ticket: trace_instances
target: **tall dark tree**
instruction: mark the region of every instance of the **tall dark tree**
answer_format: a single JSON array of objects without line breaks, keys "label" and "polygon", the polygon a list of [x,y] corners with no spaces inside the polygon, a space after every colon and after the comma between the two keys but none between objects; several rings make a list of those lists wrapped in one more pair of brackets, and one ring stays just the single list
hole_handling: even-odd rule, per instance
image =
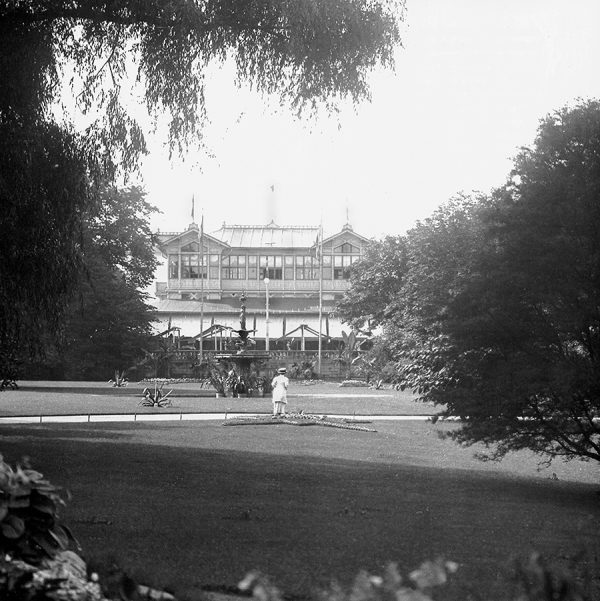
[{"label": "tall dark tree", "polygon": [[485,213],[486,241],[468,283],[449,306],[444,331],[450,341],[444,355],[445,371],[425,397],[447,405],[447,414],[467,417],[465,424],[453,437],[464,443],[483,442],[492,446],[495,457],[514,449],[529,448],[550,458],[560,456],[600,460],[600,102],[587,101],[548,116],[541,124],[533,149],[523,149],[516,160],[511,182],[496,194],[495,204]]},{"label": "tall dark tree", "polygon": [[62,321],[62,336],[47,349],[45,362],[36,366],[39,373],[49,373],[56,377],[71,379],[109,379],[115,372],[128,369],[140,359],[152,333],[153,309],[147,302],[147,295],[144,291],[152,281],[156,262],[148,218],[155,209],[145,201],[145,194],[137,187],[122,189],[111,187],[102,191],[100,209],[85,218],[82,241],[82,266],[76,290]]},{"label": "tall dark tree", "polygon": [[[391,65],[402,16],[401,5],[363,0],[305,0],[236,2],[232,0],[117,1],[11,0],[0,4],[0,226],[3,235],[0,271],[2,309],[0,313],[0,371],[9,371],[19,350],[36,351],[41,321],[53,329],[66,305],[79,264],[82,215],[98,201],[98,192],[119,171],[130,172],[146,149],[142,130],[125,108],[129,80],[137,79],[151,115],[169,115],[170,148],[182,151],[191,140],[199,138],[205,119],[204,95],[206,66],[210,63],[234,59],[238,77],[261,91],[277,94],[296,110],[331,104],[346,96],[356,101],[368,97],[367,75],[377,64]],[[53,109],[62,97],[64,79],[72,79],[75,110],[96,116],[83,134],[76,134],[66,120],[57,121]]]},{"label": "tall dark tree", "polygon": [[80,246],[80,224],[85,208],[93,205],[93,194],[89,184],[87,160],[82,156],[80,142],[75,136],[52,124],[19,124],[14,126],[2,122],[0,116],[0,256],[0,378],[15,379],[18,374],[16,367],[23,358],[39,352],[45,331],[56,331],[81,265]]},{"label": "tall dark tree", "polygon": [[462,444],[482,443],[488,447],[487,457],[500,458],[509,451],[529,448],[550,460],[557,456],[600,461],[600,102],[592,100],[559,110],[541,121],[534,147],[520,151],[508,184],[490,195],[456,198],[407,233],[401,256],[406,268],[389,317],[383,320],[387,349],[391,350],[402,378],[424,399],[443,407],[443,415],[461,417],[461,426],[449,435]]}]

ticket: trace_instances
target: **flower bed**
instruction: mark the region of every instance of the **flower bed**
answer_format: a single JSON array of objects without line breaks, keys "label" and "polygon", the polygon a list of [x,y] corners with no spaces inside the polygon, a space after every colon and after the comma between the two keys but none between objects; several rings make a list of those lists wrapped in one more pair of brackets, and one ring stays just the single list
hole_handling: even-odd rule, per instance
[{"label": "flower bed", "polygon": [[370,387],[371,385],[364,381],[351,379],[353,380],[346,380],[342,381],[339,385],[341,387]]},{"label": "flower bed", "polygon": [[324,415],[307,414],[303,412],[268,417],[258,416],[238,417],[226,420],[222,425],[229,426],[262,425],[277,425],[308,426],[312,425],[345,429],[369,432],[376,432],[376,430],[357,425],[352,419],[334,418]]}]

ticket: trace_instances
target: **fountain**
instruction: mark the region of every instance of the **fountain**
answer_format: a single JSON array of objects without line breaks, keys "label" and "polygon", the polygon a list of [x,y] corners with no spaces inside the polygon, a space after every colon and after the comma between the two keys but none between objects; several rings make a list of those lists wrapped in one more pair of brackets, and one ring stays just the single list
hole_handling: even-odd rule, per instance
[{"label": "fountain", "polygon": [[[240,329],[228,328],[233,332],[237,333],[238,337],[234,344],[235,350],[214,355],[217,361],[226,363],[228,371],[226,378],[230,388],[236,396],[247,396],[249,388],[255,386],[255,381],[260,379],[256,363],[268,359],[271,354],[267,351],[260,351],[249,348],[256,343],[249,336],[256,330],[247,330],[246,325],[246,294],[241,294]],[[284,424],[298,426],[316,425],[370,432],[377,431],[358,424],[372,422],[361,420],[329,417],[325,415],[314,415],[301,411],[281,416],[272,416],[266,417],[260,415],[227,419],[223,425],[229,426],[246,425]],[[270,378],[261,378],[270,388]],[[256,375],[252,373],[254,364]]]},{"label": "fountain", "polygon": [[[228,328],[238,336],[234,343],[234,349],[216,354],[214,359],[221,364],[226,364],[228,372],[226,377],[229,389],[237,396],[247,396],[250,390],[257,390],[260,377],[258,363],[268,359],[271,354],[267,351],[261,351],[251,348],[256,344],[249,335],[256,330],[247,330],[246,325],[246,295],[244,291],[240,298],[241,303],[240,316],[240,329]],[[263,385],[267,379],[262,379]]]}]

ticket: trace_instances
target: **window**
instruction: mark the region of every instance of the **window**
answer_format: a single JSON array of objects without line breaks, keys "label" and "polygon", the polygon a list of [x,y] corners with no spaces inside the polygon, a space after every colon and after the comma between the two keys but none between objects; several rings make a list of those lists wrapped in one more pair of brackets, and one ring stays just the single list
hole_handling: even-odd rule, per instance
[{"label": "window", "polygon": [[332,279],[332,259],[331,255],[323,255],[323,279]]},{"label": "window", "polygon": [[347,254],[358,254],[361,252],[360,251],[359,247],[355,246],[350,243],[346,242],[339,246],[334,249],[334,252],[338,253]]},{"label": "window", "polygon": [[233,279],[237,280],[242,279],[246,279],[246,255],[231,255],[229,256],[224,256],[221,261],[222,267],[222,275],[223,279]]},{"label": "window", "polygon": [[319,275],[319,267],[317,259],[311,256],[296,256],[296,279],[301,280],[311,280],[318,279]]},{"label": "window", "polygon": [[342,279],[350,279],[350,269],[352,264],[359,259],[359,255],[334,255],[333,260],[334,260],[333,279],[339,280]]},{"label": "window", "polygon": [[248,279],[254,280],[258,278],[258,257],[255,255],[250,255],[247,257],[248,267]]},{"label": "window", "polygon": [[[200,279],[200,268],[199,255],[195,254],[187,254],[185,255],[181,255],[181,277],[184,279]],[[205,276],[205,272],[203,275]]]},{"label": "window", "polygon": [[219,263],[220,257],[216,254],[210,254],[209,257],[209,275],[210,279],[215,279],[215,280],[219,278]]},{"label": "window", "polygon": [[[183,254],[180,256],[181,266],[181,279],[198,279],[201,277],[206,279],[207,275],[206,265],[202,266],[201,255],[195,254]],[[206,257],[204,257],[204,261],[206,261]]]},{"label": "window", "polygon": [[170,279],[179,279],[179,259],[178,255],[169,255],[169,259],[168,264],[169,266],[168,271]]},{"label": "window", "polygon": [[259,257],[260,276],[262,280],[265,277],[269,277],[269,279],[278,280],[282,280],[282,256],[272,256],[274,255],[266,256],[264,255]]},{"label": "window", "polygon": [[284,280],[294,280],[294,255],[285,255],[284,258]]},{"label": "window", "polygon": [[191,242],[181,248],[181,252],[195,252],[195,253],[199,252],[199,246],[198,242]]}]

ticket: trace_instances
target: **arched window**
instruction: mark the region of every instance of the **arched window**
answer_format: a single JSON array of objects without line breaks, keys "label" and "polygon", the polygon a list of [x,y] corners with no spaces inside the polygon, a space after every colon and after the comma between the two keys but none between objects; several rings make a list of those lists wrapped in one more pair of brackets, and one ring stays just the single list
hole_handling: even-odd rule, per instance
[{"label": "arched window", "polygon": [[355,246],[348,242],[346,242],[341,245],[335,248],[334,251],[335,253],[350,254],[359,254],[360,252],[359,247]]},{"label": "arched window", "polygon": [[181,252],[199,252],[199,246],[198,242],[191,242],[181,248]]}]

